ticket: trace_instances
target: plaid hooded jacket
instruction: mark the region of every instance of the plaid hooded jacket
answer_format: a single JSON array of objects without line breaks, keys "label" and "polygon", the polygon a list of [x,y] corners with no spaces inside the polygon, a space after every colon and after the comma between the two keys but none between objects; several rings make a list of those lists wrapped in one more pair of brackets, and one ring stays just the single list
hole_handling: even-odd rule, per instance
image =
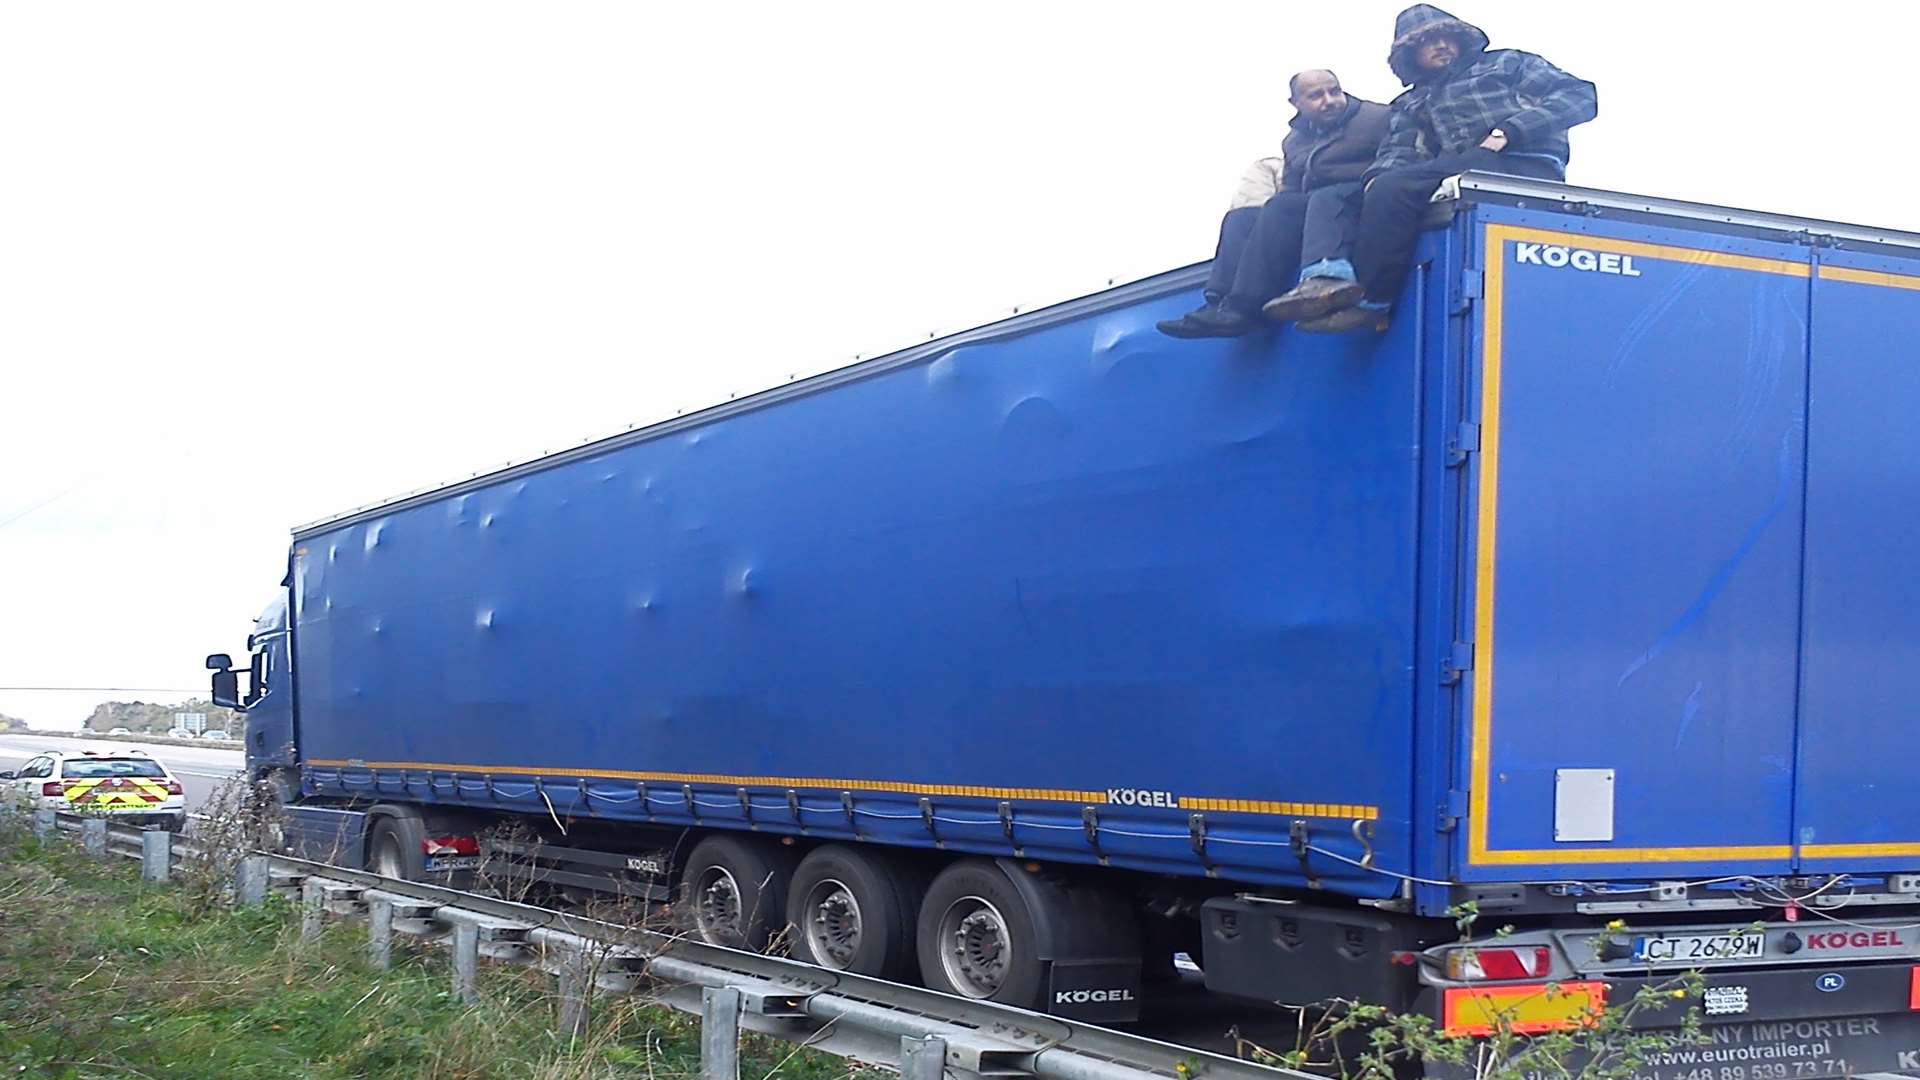
[{"label": "plaid hooded jacket", "polygon": [[[1394,168],[1474,148],[1496,127],[1509,136],[1508,152],[1553,158],[1564,170],[1571,154],[1566,130],[1597,116],[1597,93],[1594,85],[1563,72],[1540,56],[1517,50],[1488,50],[1485,32],[1431,5],[1418,3],[1397,16],[1389,66],[1410,88],[1392,102],[1388,134],[1367,174],[1368,178]],[[1453,34],[1460,45],[1460,57],[1443,72],[1420,72],[1414,53],[1423,41],[1435,33]]]}]

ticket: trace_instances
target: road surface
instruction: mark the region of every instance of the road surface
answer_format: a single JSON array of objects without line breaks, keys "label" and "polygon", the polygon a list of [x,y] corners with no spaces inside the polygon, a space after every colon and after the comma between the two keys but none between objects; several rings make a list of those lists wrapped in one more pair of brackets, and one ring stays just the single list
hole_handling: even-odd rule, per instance
[{"label": "road surface", "polygon": [[188,812],[199,812],[215,788],[244,769],[244,755],[239,751],[196,747],[157,742],[147,743],[122,740],[91,739],[78,736],[27,736],[0,733],[0,770],[18,770],[29,758],[51,751],[96,751],[104,754],[140,749],[165,764],[182,783]]}]

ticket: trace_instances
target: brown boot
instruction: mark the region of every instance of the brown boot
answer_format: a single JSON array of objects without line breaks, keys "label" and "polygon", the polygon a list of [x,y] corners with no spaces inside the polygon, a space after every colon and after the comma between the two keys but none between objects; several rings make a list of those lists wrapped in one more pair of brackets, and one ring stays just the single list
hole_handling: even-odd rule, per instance
[{"label": "brown boot", "polygon": [[1315,277],[1303,281],[1290,291],[1264,305],[1261,312],[1269,319],[1276,321],[1298,321],[1314,319],[1358,303],[1364,297],[1364,289],[1358,283],[1337,278]]},{"label": "brown boot", "polygon": [[1347,307],[1316,319],[1299,323],[1296,328],[1304,332],[1334,334],[1362,331],[1384,333],[1391,323],[1391,310],[1357,306]]}]

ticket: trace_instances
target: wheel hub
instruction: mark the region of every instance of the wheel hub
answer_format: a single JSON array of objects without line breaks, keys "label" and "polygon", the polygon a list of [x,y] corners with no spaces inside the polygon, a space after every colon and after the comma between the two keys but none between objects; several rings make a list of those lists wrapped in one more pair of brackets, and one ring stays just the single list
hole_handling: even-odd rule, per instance
[{"label": "wheel hub", "polygon": [[845,969],[852,961],[860,946],[863,934],[862,915],[857,901],[848,887],[840,881],[829,879],[821,882],[809,892],[806,909],[809,913],[807,932],[812,954],[825,966],[836,969]]},{"label": "wheel hub", "polygon": [[700,878],[695,893],[695,921],[703,939],[709,943],[722,944],[734,944],[743,939],[741,928],[741,898],[737,882],[727,870],[721,867],[710,867]]},{"label": "wheel hub", "polygon": [[1004,986],[1013,958],[1012,942],[1002,915],[992,904],[978,897],[966,897],[954,902],[942,916],[941,939],[948,944],[942,955],[943,965],[950,983],[968,997],[989,998]]}]

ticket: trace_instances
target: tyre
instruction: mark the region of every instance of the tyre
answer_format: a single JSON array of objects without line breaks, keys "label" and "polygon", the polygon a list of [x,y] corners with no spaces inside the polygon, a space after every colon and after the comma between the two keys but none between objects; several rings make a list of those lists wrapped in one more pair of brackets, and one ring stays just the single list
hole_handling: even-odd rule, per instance
[{"label": "tyre", "polygon": [[916,937],[921,976],[926,986],[939,991],[1036,1010],[1043,1008],[1045,966],[1039,956],[1034,919],[1021,894],[996,864],[982,860],[965,860],[951,864],[934,878],[921,905]]},{"label": "tyre", "polygon": [[797,959],[831,969],[897,980],[911,978],[917,969],[916,922],[926,883],[925,874],[909,860],[841,845],[828,845],[813,849],[800,863],[790,884],[786,920],[791,929],[791,953]]},{"label": "tyre", "polygon": [[368,833],[366,867],[369,871],[387,877],[416,881],[424,878],[424,858],[417,820],[382,815],[374,819]]},{"label": "tyre", "polygon": [[758,952],[765,951],[785,926],[787,896],[797,856],[782,846],[755,838],[721,835],[712,835],[699,842],[690,853],[683,868],[680,893],[683,923],[696,939],[708,943]]}]

